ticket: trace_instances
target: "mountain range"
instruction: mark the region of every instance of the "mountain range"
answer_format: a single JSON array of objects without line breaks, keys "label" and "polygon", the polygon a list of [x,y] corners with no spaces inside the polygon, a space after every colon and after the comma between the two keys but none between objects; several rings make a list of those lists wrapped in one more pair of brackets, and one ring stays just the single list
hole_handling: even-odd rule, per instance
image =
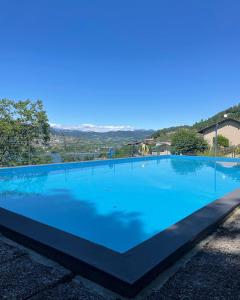
[{"label": "mountain range", "polygon": [[[160,129],[156,131],[153,130],[135,129],[129,126],[103,126],[100,128],[101,132],[97,131],[94,131],[93,125],[87,124],[73,127],[73,129],[56,126],[51,126],[51,131],[52,135],[86,139],[93,140],[99,139],[102,140],[112,139],[119,140],[117,139],[134,140],[139,140],[144,139],[150,137],[159,138],[164,140],[168,139],[171,134],[182,128],[199,130],[210,125],[214,124],[222,119],[226,113],[230,117],[236,119],[240,121],[240,103],[234,106],[220,112],[204,120],[203,119],[197,122],[192,125],[184,125],[171,127]],[[96,129],[99,130],[99,128]]]},{"label": "mountain range", "polygon": [[72,137],[76,138],[89,139],[89,140],[94,139],[99,139],[103,140],[110,139],[120,139],[139,140],[144,139],[151,136],[154,132],[154,130],[146,130],[142,129],[134,130],[123,130],[113,131],[103,132],[85,131],[74,129],[73,130],[69,129],[60,129],[51,127],[51,131],[52,135],[61,136]]}]

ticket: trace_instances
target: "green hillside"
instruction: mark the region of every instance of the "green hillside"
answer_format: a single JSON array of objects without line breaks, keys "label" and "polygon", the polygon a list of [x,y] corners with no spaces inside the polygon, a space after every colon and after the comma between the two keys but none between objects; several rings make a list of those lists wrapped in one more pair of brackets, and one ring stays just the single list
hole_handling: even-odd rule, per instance
[{"label": "green hillside", "polygon": [[239,104],[220,112],[209,118],[205,120],[202,120],[193,124],[192,128],[198,130],[199,130],[208,126],[214,124],[219,121],[220,121],[224,118],[224,114],[227,114],[229,118],[230,117],[240,121],[240,104]]},{"label": "green hillside", "polygon": [[222,120],[224,118],[224,114],[227,114],[229,118],[230,117],[240,121],[240,104],[238,104],[218,113],[211,117],[205,120],[202,120],[193,124],[192,126],[185,125],[172,127],[161,129],[155,132],[155,133],[151,136],[160,140],[170,140],[173,133],[180,129],[185,128],[199,130],[215,123]]},{"label": "green hillside", "polygon": [[161,141],[171,140],[170,139],[172,134],[176,132],[177,130],[182,129],[190,129],[191,127],[192,126],[184,125],[182,126],[177,126],[166,128],[161,129],[156,131],[152,136],[152,137]]}]

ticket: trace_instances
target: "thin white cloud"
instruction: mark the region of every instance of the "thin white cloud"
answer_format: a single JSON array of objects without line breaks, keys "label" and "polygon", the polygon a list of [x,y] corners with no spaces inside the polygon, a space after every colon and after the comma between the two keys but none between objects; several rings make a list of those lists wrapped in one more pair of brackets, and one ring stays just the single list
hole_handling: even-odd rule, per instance
[{"label": "thin white cloud", "polygon": [[54,123],[50,123],[50,125],[52,128],[59,129],[72,130],[76,130],[88,132],[90,131],[95,132],[100,132],[119,131],[133,131],[134,129],[135,128],[129,125],[101,125],[87,124],[73,125],[73,126],[58,124]]}]

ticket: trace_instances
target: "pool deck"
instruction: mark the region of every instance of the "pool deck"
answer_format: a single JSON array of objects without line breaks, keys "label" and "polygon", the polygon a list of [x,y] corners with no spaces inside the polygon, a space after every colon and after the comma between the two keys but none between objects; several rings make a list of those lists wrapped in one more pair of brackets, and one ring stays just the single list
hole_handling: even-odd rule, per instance
[{"label": "pool deck", "polygon": [[[174,265],[157,278],[134,299],[139,300],[143,299],[150,300],[173,299],[240,299],[240,279],[239,275],[240,269],[240,209],[237,209],[213,234],[205,239],[189,252]],[[0,236],[0,299],[71,299],[110,299],[126,299],[105,289],[102,287],[79,276],[76,276],[66,269],[54,262],[36,253],[17,244],[1,235]]]}]

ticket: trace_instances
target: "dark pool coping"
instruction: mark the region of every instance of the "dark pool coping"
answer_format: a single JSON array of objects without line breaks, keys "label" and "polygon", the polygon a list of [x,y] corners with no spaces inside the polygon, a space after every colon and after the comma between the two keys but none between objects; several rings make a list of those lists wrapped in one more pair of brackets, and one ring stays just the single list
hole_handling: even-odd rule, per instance
[{"label": "dark pool coping", "polygon": [[25,217],[2,208],[0,208],[0,231],[8,237],[56,261],[75,272],[84,276],[124,296],[133,297],[162,271],[176,261],[182,254],[188,250],[201,239],[214,230],[218,224],[224,220],[236,207],[240,205],[240,188],[200,209],[174,225],[161,232],[137,246],[122,254],[60,230]]}]

